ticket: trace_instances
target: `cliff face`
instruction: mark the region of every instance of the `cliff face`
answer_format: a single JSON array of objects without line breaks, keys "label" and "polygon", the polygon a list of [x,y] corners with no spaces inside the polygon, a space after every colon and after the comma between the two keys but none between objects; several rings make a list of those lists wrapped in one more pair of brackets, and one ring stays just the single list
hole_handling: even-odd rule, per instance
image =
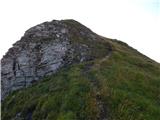
[{"label": "cliff face", "polygon": [[[12,91],[29,86],[36,82],[46,75],[50,75],[54,73],[61,68],[70,64],[84,62],[82,61],[87,61],[107,55],[111,49],[111,47],[108,43],[104,43],[104,40],[101,40],[98,35],[97,35],[90,30],[79,23],[75,21],[71,20],[58,21],[54,21],[48,22],[43,23],[31,28],[25,32],[24,36],[22,37],[20,41],[16,42],[13,46],[2,59],[2,99],[9,93]],[[99,51],[105,50],[104,54],[100,55],[99,53],[98,55],[94,54],[95,48],[97,43],[101,45]]]}]

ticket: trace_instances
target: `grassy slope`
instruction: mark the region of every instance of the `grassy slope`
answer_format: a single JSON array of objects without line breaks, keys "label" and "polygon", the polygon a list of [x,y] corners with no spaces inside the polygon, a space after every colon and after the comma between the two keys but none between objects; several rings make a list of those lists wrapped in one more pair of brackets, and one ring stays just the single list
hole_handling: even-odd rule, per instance
[{"label": "grassy slope", "polygon": [[[33,86],[23,90],[17,91],[8,96],[2,104],[2,120],[9,120],[14,117],[19,115],[21,118],[30,119],[31,116],[35,120],[45,120],[43,119],[52,120],[92,120],[97,119],[100,114],[100,110],[98,108],[96,96],[97,92],[99,92],[102,101],[107,108],[107,115],[109,119],[114,120],[160,120],[160,65],[156,63],[120,42],[110,41],[114,49],[111,55],[108,59],[104,60],[100,58],[93,61],[73,65],[67,68],[61,69],[57,74],[48,77],[39,83],[34,85]],[[93,81],[96,83],[97,91],[94,90]]]}]

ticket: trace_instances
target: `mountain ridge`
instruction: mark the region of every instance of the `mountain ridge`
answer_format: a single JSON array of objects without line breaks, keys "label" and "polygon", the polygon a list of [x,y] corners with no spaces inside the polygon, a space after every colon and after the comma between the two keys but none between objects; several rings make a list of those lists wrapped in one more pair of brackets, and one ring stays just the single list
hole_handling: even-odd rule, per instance
[{"label": "mountain ridge", "polygon": [[[11,91],[11,89],[15,90],[29,85],[46,75],[54,73],[58,68],[77,61],[78,62],[86,61],[94,58],[95,56],[90,52],[93,52],[92,48],[96,45],[90,45],[94,42],[93,40],[97,41],[99,35],[97,35],[87,28],[79,23],[73,20],[60,21],[54,20],[50,22],[45,22],[41,24],[35,26],[26,31],[23,37],[12,46],[2,60],[2,98]],[[105,49],[106,46],[106,51],[110,49],[108,43],[104,46],[101,39],[101,46]],[[74,37],[75,35],[80,36],[84,38],[78,38],[82,40],[74,41]],[[87,44],[83,43],[85,38],[89,42]],[[81,26],[75,29],[74,25]],[[73,32],[74,36],[70,36]],[[8,84],[5,83],[7,80]],[[70,24],[67,26],[68,22]]]},{"label": "mountain ridge", "polygon": [[160,65],[146,56],[140,53],[136,50],[125,43],[120,41],[107,38],[98,35],[85,26],[74,20],[60,20],[62,21],[53,20],[53,21],[40,24],[33,27],[26,31],[26,32],[20,41],[16,42],[2,60],[2,82],[1,80],[2,88],[2,98],[4,99],[2,102],[2,120],[6,120],[13,119],[17,120],[21,119],[32,120],[40,120],[45,119],[50,120],[85,120],[122,120],[126,119],[135,120],[139,120],[143,119],[150,120],[158,120],[160,111],[159,107],[160,75]]}]

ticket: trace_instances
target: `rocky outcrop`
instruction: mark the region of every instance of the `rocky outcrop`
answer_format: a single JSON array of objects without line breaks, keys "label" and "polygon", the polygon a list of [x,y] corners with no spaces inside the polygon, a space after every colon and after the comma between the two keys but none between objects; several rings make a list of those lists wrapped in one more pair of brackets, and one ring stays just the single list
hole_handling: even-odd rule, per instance
[{"label": "rocky outcrop", "polygon": [[[1,80],[2,90],[2,99],[12,91],[15,90],[26,87],[36,82],[46,75],[50,75],[54,73],[59,69],[63,67],[74,63],[86,61],[94,59],[100,56],[93,53],[94,52],[94,48],[97,43],[95,41],[99,42],[103,49],[101,50],[106,50],[106,55],[111,48],[107,42],[106,46],[101,40],[100,41],[98,36],[90,30],[79,23],[73,20],[59,21],[53,20],[55,21],[47,22],[43,23],[31,28],[25,32],[24,36],[22,37],[20,41],[16,42],[13,46],[1,60],[2,70],[1,74],[2,82]],[[85,39],[87,42],[83,42]],[[75,23],[77,27],[76,29]]]}]

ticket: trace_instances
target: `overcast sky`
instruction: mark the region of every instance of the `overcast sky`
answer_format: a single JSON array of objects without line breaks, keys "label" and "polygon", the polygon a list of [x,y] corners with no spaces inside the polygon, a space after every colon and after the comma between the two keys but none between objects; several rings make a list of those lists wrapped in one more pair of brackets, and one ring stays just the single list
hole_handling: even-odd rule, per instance
[{"label": "overcast sky", "polygon": [[118,39],[127,43],[131,46],[138,50],[142,53],[159,62],[160,62],[160,0],[0,0],[0,59],[14,43],[21,38],[25,31],[31,27],[43,22],[48,21],[55,19],[74,19],[80,22],[90,28],[96,33],[109,38]]}]

